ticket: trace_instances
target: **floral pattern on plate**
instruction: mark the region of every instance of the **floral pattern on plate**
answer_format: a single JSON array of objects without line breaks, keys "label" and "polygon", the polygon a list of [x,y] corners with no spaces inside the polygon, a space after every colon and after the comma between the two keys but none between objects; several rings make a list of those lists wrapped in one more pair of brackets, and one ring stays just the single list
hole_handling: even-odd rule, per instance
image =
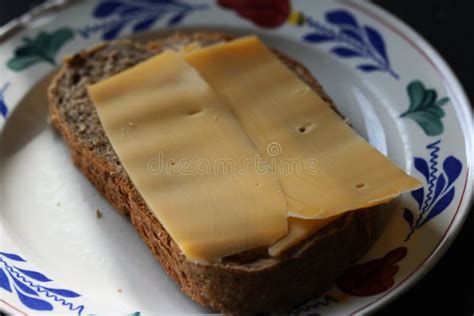
[{"label": "floral pattern on plate", "polygon": [[197,11],[206,9],[210,6],[195,1],[173,0],[156,0],[152,1],[144,0],[133,1],[121,0],[104,0],[95,7],[93,13],[94,17],[101,20],[105,20],[105,22],[97,24],[93,24],[77,29],[78,33],[87,39],[93,33],[100,32],[103,40],[109,40],[117,38],[125,27],[131,25],[133,33],[141,32],[151,29],[156,22],[161,20],[165,20],[168,27],[179,25],[190,13]]},{"label": "floral pattern on plate", "polygon": [[65,306],[69,311],[74,312],[80,315],[84,309],[84,305],[76,305],[68,300],[81,296],[73,291],[65,289],[48,287],[45,284],[53,281],[42,273],[35,271],[21,268],[17,265],[27,262],[23,258],[15,254],[10,253],[0,252],[0,288],[8,292],[16,294],[21,302],[27,307],[36,311],[54,311],[54,304],[59,304]]},{"label": "floral pattern on plate", "polygon": [[[462,112],[468,101],[463,100],[462,90],[451,80],[452,74],[438,65],[443,62],[427,45],[417,40],[402,23],[390,21],[387,15],[372,8],[370,3],[358,4],[352,1],[330,2],[276,0],[272,1],[192,0],[103,0],[82,3],[83,11],[72,14],[62,11],[58,13],[72,18],[54,21],[45,30],[31,29],[8,42],[7,48],[0,53],[1,65],[6,71],[0,86],[0,130],[5,126],[4,121],[9,118],[21,98],[31,87],[31,82],[37,81],[55,66],[60,58],[90,46],[100,39],[110,39],[145,31],[181,26],[190,27],[199,19],[212,25],[211,15],[227,26],[235,24],[253,32],[289,37],[295,43],[322,54],[330,55],[329,59],[349,65],[365,80],[386,85],[396,95],[405,97],[394,108],[392,119],[402,123],[412,119],[416,124],[405,124],[403,132],[408,134],[411,148],[410,159],[413,163],[412,174],[424,180],[424,187],[405,196],[403,208],[394,221],[404,226],[396,240],[385,244],[374,253],[387,255],[380,257],[368,256],[345,273],[346,277],[361,267],[374,267],[373,262],[385,262],[382,269],[375,269],[377,277],[371,274],[371,286],[364,288],[352,277],[338,283],[346,292],[337,289],[295,310],[300,312],[337,313],[342,310],[351,313],[362,310],[366,312],[406,286],[405,279],[432,264],[439,255],[440,246],[446,247],[446,240],[454,230],[450,225],[467,212],[461,206],[464,191],[469,184],[469,162],[460,148],[468,136],[454,108]],[[96,300],[86,300],[76,292],[49,286],[51,279],[29,267],[20,256],[10,253],[0,253],[0,289],[2,296],[15,305],[21,304],[30,311],[77,308],[71,312],[76,313],[84,306],[90,307]],[[406,64],[398,51],[401,44],[405,54],[415,44],[416,58],[420,56],[427,68],[434,68],[433,72]],[[441,232],[440,238],[429,245],[421,244],[426,227],[435,225]],[[411,258],[412,250],[427,252],[420,260]],[[362,303],[361,294],[372,294],[368,304]],[[398,265],[402,252],[406,246],[402,265]],[[405,91],[408,91],[409,105],[407,109]],[[32,67],[42,63],[51,67]],[[82,18],[75,22],[76,13]]]},{"label": "floral pattern on plate", "polygon": [[329,51],[334,55],[341,58],[356,58],[365,60],[365,62],[357,65],[357,69],[364,72],[385,72],[399,80],[399,76],[392,68],[388,54],[386,44],[381,32],[374,27],[369,25],[361,25],[353,14],[346,10],[335,10],[329,12],[325,15],[325,19],[330,26],[324,24],[310,17],[306,17],[306,23],[313,31],[304,35],[302,39],[312,44],[333,43],[337,44]]},{"label": "floral pattern on plate", "polygon": [[455,195],[455,182],[461,174],[462,168],[462,164],[460,160],[455,157],[450,155],[443,160],[442,169],[439,165],[439,155],[441,140],[438,140],[426,146],[429,151],[430,158],[426,159],[419,157],[415,157],[414,162],[415,167],[424,177],[427,186],[411,192],[411,196],[415,199],[419,207],[419,211],[417,215],[406,207],[404,211],[403,216],[409,227],[409,232],[406,237],[405,241],[409,240],[413,233],[440,214],[448,207],[453,200]]},{"label": "floral pattern on plate", "polygon": [[21,71],[37,63],[47,63],[53,66],[57,65],[54,58],[63,45],[74,38],[74,33],[70,28],[64,27],[51,32],[41,32],[32,38],[27,36],[23,38],[23,44],[17,47],[14,52],[14,55],[7,63],[8,68],[14,71]]},{"label": "floral pattern on plate", "polygon": [[7,82],[0,88],[0,115],[5,119],[7,118],[8,112],[8,108],[5,101],[5,94],[10,84],[11,83]]},{"label": "floral pattern on plate", "polygon": [[407,90],[410,102],[409,108],[399,116],[399,117],[413,119],[423,130],[428,136],[438,136],[442,134],[444,129],[442,119],[445,115],[445,111],[441,108],[449,102],[449,98],[445,97],[438,99],[436,90],[432,89],[427,89],[420,80],[414,80],[407,86]]}]

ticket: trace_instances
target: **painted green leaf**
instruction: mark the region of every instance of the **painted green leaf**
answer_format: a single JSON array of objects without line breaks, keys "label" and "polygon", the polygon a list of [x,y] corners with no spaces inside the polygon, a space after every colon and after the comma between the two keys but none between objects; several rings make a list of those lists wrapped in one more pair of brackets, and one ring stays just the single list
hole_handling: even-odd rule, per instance
[{"label": "painted green leaf", "polygon": [[399,116],[403,118],[405,117],[414,120],[423,130],[428,136],[435,136],[440,135],[443,131],[444,127],[441,119],[445,116],[445,111],[440,107],[449,102],[449,98],[445,97],[437,100],[438,95],[435,89],[427,89],[420,80],[415,80],[407,85],[407,91],[410,103],[408,109]]},{"label": "painted green leaf", "polygon": [[33,38],[27,37],[23,38],[24,44],[16,48],[14,52],[14,55],[7,63],[8,68],[15,71],[20,71],[34,64],[44,62],[55,65],[55,58],[56,54],[63,45],[74,37],[74,32],[68,28],[62,28],[50,33],[46,32],[41,32]]},{"label": "painted green leaf", "polygon": [[420,109],[425,109],[429,107],[434,105],[435,101],[436,101],[437,95],[436,91],[432,89],[428,89],[424,91],[424,94],[422,103],[420,107]]},{"label": "painted green leaf", "polygon": [[438,106],[442,106],[448,103],[449,102],[449,98],[447,97],[445,97],[440,99],[436,102],[437,107]]},{"label": "painted green leaf", "polygon": [[[37,37],[33,40],[35,46],[42,47],[47,47],[51,37],[50,35],[44,32],[42,32],[37,35]],[[23,40],[28,43],[31,43],[31,39],[26,38],[26,39]]]},{"label": "painted green leaf", "polygon": [[49,56],[49,55],[45,54],[44,50],[38,46],[34,46],[28,45],[29,46],[24,46],[20,47],[15,50],[15,57],[12,59],[21,58],[25,58],[34,57],[38,58],[38,61],[44,61],[54,65],[55,64],[54,59]]},{"label": "painted green leaf", "polygon": [[425,112],[427,112],[434,115],[439,118],[440,118],[444,117],[445,113],[443,109],[437,106],[433,106],[425,109]]},{"label": "painted green leaf", "polygon": [[411,113],[406,116],[412,119],[418,123],[418,124],[424,131],[428,136],[436,136],[442,133],[444,128],[440,118],[437,116],[429,112],[424,112],[418,111],[420,112],[415,112]]},{"label": "painted green leaf", "polygon": [[26,57],[11,58],[7,63],[7,67],[15,71],[20,71],[26,68],[31,65],[42,61],[40,57],[38,56],[24,56]]},{"label": "painted green leaf", "polygon": [[423,84],[419,81],[417,80],[412,82],[408,85],[407,90],[409,96],[410,102],[410,106],[409,111],[413,111],[417,109],[421,104],[423,100],[425,88]]},{"label": "painted green leaf", "polygon": [[15,57],[27,57],[35,55],[41,55],[42,53],[42,49],[36,46],[20,46],[22,47],[18,47],[15,51]]},{"label": "painted green leaf", "polygon": [[52,34],[51,39],[49,43],[48,50],[50,53],[54,55],[67,41],[71,40],[74,36],[74,32],[70,29],[64,28],[65,29],[60,29],[56,31]]}]

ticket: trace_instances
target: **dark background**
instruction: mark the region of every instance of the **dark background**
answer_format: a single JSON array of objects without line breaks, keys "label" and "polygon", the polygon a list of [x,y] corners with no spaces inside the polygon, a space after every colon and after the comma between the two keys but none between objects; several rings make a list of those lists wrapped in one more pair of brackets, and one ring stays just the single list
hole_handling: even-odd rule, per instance
[{"label": "dark background", "polygon": [[[379,311],[379,315],[400,315],[406,313],[433,315],[474,315],[474,213],[471,212],[466,221],[465,225],[452,245],[440,261],[421,281],[395,301]],[[403,20],[417,31],[429,41],[447,61],[459,78],[470,99],[474,101],[474,89],[471,89],[474,82],[474,28],[473,23],[474,17],[470,8],[471,0],[414,0],[410,1],[392,0],[375,0],[374,2],[383,7]],[[38,0],[0,0],[0,26],[34,6],[44,1]]]}]

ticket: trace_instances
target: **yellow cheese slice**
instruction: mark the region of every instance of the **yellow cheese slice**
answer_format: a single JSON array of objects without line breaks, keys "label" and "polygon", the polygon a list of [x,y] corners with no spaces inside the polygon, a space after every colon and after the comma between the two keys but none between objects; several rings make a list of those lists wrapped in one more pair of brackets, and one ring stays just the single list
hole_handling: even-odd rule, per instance
[{"label": "yellow cheese slice", "polygon": [[182,56],[171,52],[165,52],[115,76],[88,87],[89,94],[96,106],[100,120],[113,147],[126,171],[146,203],[188,259],[201,262],[208,262],[252,248],[269,245],[287,233],[287,209],[286,202],[277,178],[269,173],[259,174],[255,164],[258,152],[226,105],[221,102],[211,88],[192,67],[185,62]]},{"label": "yellow cheese slice", "polygon": [[[288,249],[298,244],[315,233],[324,228],[342,215],[337,215],[335,216],[322,219],[304,219],[292,217],[288,217],[288,234],[283,237],[277,241],[268,248],[268,253],[272,256],[277,256],[279,255]],[[384,204],[389,203],[392,199],[386,199],[379,204]]]},{"label": "yellow cheese slice", "polygon": [[341,216],[335,216],[319,220],[315,219],[303,219],[291,217],[288,218],[288,234],[283,237],[277,241],[268,248],[268,253],[272,256],[277,256],[286,250],[298,244],[305,239],[315,233],[319,230],[325,227],[336,219]]},{"label": "yellow cheese slice", "polygon": [[[265,156],[279,175],[279,179],[286,197],[290,216],[309,219],[324,219],[348,211],[377,205],[403,192],[412,190],[422,186],[419,181],[409,176],[355,133],[329,106],[326,102],[288,68],[266,47],[254,35],[226,43],[186,53],[186,59],[229,105],[245,131],[257,147],[261,154]],[[300,172],[285,168],[290,163],[297,162]],[[313,167],[307,169],[309,161]]]}]

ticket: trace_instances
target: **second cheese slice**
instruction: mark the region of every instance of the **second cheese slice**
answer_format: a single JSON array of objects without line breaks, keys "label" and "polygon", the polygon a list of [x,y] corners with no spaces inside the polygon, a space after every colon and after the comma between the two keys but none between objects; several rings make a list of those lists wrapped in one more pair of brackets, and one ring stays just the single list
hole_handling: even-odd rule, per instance
[{"label": "second cheese slice", "polygon": [[[201,49],[187,54],[186,59],[230,106],[246,132],[260,151],[272,164],[277,172],[286,197],[290,216],[311,219],[323,219],[348,211],[377,205],[404,192],[420,187],[420,182],[409,176],[355,133],[316,93],[289,69],[266,47],[255,37],[247,37],[223,44]],[[283,167],[296,161],[298,167],[289,171]],[[316,169],[306,170],[310,161],[317,162]]]},{"label": "second cheese slice", "polygon": [[126,71],[89,87],[89,93],[96,106],[102,124],[109,139],[123,166],[146,203],[189,260],[200,261],[214,261],[222,257],[260,246],[267,246],[287,233],[287,205],[277,178],[270,174],[258,174],[256,164],[258,152],[226,105],[221,103],[210,86],[177,53],[165,52]]}]

